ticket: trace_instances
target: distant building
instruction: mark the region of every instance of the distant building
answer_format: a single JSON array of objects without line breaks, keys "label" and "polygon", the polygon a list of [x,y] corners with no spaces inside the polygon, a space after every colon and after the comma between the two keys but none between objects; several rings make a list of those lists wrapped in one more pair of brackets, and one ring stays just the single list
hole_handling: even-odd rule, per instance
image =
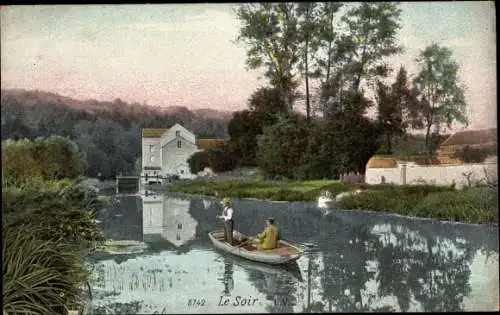
[{"label": "distant building", "polygon": [[463,164],[463,162],[458,159],[454,158],[455,153],[467,146],[474,148],[476,148],[496,150],[497,146],[497,128],[489,128],[491,129],[475,130],[470,130],[458,132],[452,135],[444,141],[441,144],[437,152],[437,157],[441,164]]},{"label": "distant building", "polygon": [[190,156],[196,152],[207,149],[213,148],[221,144],[225,143],[225,139],[197,139],[193,133],[177,123],[169,129],[149,128],[142,129],[142,171],[141,175],[144,182],[149,183],[157,181],[157,177],[167,177],[176,175],[184,179],[194,178],[197,175],[191,173],[187,161]]}]

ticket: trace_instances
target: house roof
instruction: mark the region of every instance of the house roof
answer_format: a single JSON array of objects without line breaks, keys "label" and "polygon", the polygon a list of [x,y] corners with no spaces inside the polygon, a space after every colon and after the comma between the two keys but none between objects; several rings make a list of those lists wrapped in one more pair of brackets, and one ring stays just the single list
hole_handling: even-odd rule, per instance
[{"label": "house roof", "polygon": [[441,144],[441,146],[456,145],[460,145],[489,144],[497,142],[497,128],[489,128],[491,129],[475,130],[470,130],[458,132],[452,135]]},{"label": "house roof", "polygon": [[142,137],[157,138],[161,138],[161,136],[169,129],[159,128],[143,128],[142,131]]},{"label": "house roof", "polygon": [[398,164],[396,160],[392,158],[387,158],[379,157],[373,156],[375,157],[370,158],[368,162],[367,163],[367,168],[397,168]]},{"label": "house roof", "polygon": [[223,139],[198,139],[197,141],[197,145],[199,149],[203,149],[203,150],[207,149],[211,149],[223,144],[227,142],[227,140]]}]

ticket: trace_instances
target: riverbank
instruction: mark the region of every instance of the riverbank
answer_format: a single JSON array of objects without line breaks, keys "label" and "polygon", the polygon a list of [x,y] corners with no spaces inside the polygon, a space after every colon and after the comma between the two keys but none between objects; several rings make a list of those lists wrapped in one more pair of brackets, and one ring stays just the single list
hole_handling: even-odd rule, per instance
[{"label": "riverbank", "polygon": [[3,278],[4,288],[4,312],[11,313],[65,314],[67,309],[81,309],[87,297],[81,289],[87,281],[88,271],[84,263],[86,258],[104,239],[101,230],[97,227],[93,211],[102,204],[107,202],[107,198],[102,197],[86,183],[66,179],[59,181],[42,181],[28,182],[21,186],[4,186],[2,190],[3,208],[3,252],[8,253],[3,256],[3,264],[10,267],[4,270]]},{"label": "riverbank", "polygon": [[248,180],[206,181],[191,181],[178,183],[165,186],[168,191],[197,195],[203,195],[221,197],[227,196],[235,198],[253,198],[274,201],[315,201],[319,194],[324,190],[329,190],[335,193],[339,193],[355,189],[361,187],[358,185],[345,185],[336,180],[293,181],[277,181],[249,179]]},{"label": "riverbank", "polygon": [[485,187],[471,187],[460,190],[447,186],[414,185],[410,186],[380,185],[346,184],[331,180],[301,181],[231,180],[233,181],[216,181],[212,182],[192,181],[169,185],[164,188],[172,192],[178,192],[195,195],[217,196],[221,198],[227,196],[235,198],[253,198],[272,201],[297,201],[316,202],[321,192],[327,190],[336,195],[346,192],[362,189],[362,193],[344,196],[334,207],[349,210],[368,210],[392,213],[403,215],[474,224],[489,223],[498,223],[498,190]]}]

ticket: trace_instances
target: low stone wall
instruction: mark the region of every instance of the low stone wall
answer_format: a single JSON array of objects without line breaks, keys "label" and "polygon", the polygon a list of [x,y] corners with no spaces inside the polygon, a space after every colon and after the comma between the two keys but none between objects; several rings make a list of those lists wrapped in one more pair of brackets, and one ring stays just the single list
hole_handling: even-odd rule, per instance
[{"label": "low stone wall", "polygon": [[406,184],[414,185],[419,184],[450,185],[455,182],[457,188],[460,188],[482,182],[483,183],[493,182],[498,180],[497,168],[497,163],[460,164],[452,165],[441,165],[423,166],[412,163],[405,164],[398,161],[398,168],[367,168],[365,176],[365,183],[370,184],[391,183],[399,185]]}]

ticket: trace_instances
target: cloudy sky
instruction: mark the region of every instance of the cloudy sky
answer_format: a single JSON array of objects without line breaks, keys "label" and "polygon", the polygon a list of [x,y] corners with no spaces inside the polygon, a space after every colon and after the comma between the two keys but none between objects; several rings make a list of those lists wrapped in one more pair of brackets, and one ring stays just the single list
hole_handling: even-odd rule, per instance
[{"label": "cloudy sky", "polygon": [[[124,100],[163,106],[177,105],[192,108],[207,107],[228,110],[242,109],[253,90],[264,83],[258,71],[245,71],[245,49],[233,43],[239,26],[230,4],[162,4],[158,5],[109,5],[5,6],[1,8],[1,88],[41,89],[80,99],[112,100],[119,97]],[[493,2],[478,2],[409,2],[401,4],[403,26],[399,33],[399,39],[406,49],[402,55],[390,58],[394,66],[405,65],[411,75],[417,72],[414,60],[420,50],[433,42],[449,47],[461,67],[460,78],[467,87],[467,100],[470,105],[471,129],[496,126],[496,67],[495,14]]]}]

